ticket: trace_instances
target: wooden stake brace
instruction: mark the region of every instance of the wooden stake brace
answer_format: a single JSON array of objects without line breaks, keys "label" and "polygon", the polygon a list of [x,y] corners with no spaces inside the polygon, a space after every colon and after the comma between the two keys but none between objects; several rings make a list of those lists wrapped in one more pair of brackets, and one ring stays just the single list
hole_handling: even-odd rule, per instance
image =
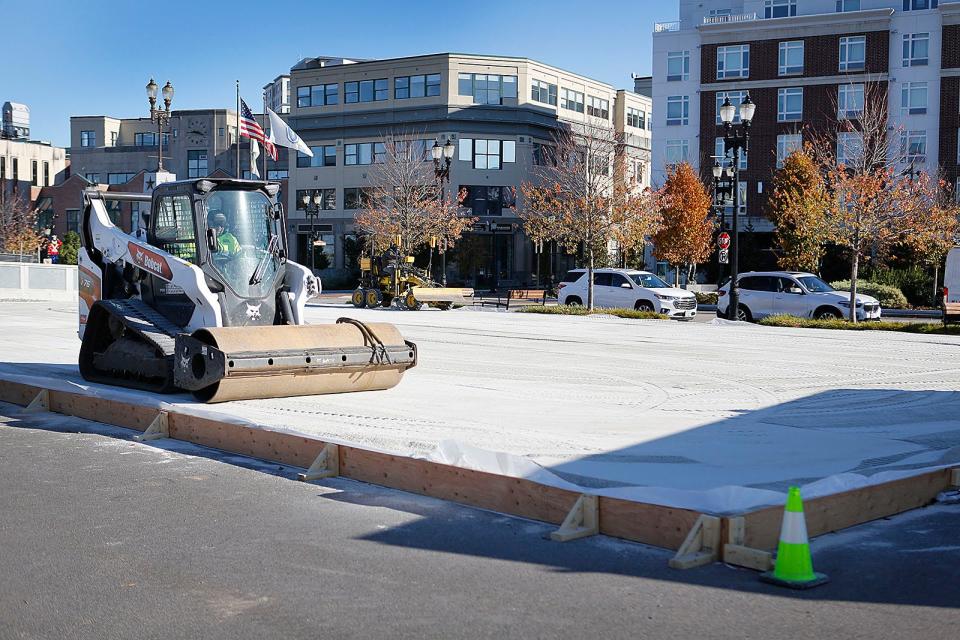
[{"label": "wooden stake brace", "polygon": [[143,433],[133,438],[135,441],[142,442],[169,437],[168,424],[168,412],[161,410]]},{"label": "wooden stake brace", "polygon": [[678,569],[687,569],[713,563],[719,560],[721,537],[721,518],[705,515],[700,515],[675,555],[668,563],[671,568]]},{"label": "wooden stake brace", "polygon": [[38,393],[25,408],[21,410],[21,413],[37,413],[49,411],[49,389],[41,389]]},{"label": "wooden stake brace", "polygon": [[562,523],[559,529],[550,534],[551,539],[558,542],[563,542],[599,534],[599,521],[598,498],[593,495],[583,494],[578,498]]},{"label": "wooden stake brace", "polygon": [[723,559],[725,563],[761,571],[769,571],[774,567],[773,553],[744,546],[745,532],[745,522],[743,517],[733,517],[728,520],[729,526],[729,542],[723,546]]},{"label": "wooden stake brace", "polygon": [[323,449],[305,473],[298,474],[297,479],[300,481],[307,482],[319,479],[339,476],[339,446],[331,443],[325,443]]}]

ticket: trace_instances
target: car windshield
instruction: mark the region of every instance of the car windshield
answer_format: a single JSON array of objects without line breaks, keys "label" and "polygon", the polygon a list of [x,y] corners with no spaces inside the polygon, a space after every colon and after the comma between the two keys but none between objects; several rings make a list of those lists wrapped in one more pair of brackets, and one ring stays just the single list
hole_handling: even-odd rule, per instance
[{"label": "car windshield", "polygon": [[631,279],[640,287],[647,288],[671,288],[665,282],[655,275],[643,273],[630,274]]},{"label": "car windshield", "polygon": [[801,276],[796,279],[809,291],[814,293],[835,291],[831,286],[819,278],[814,276]]},{"label": "car windshield", "polygon": [[[213,192],[207,199],[207,215],[208,227],[214,230],[217,236],[218,251],[213,254],[213,263],[218,272],[222,274],[226,283],[240,296],[254,296],[253,288],[261,283],[267,288],[272,282],[279,269],[279,260],[275,251],[271,251],[270,201],[262,192],[243,190],[222,190]],[[264,266],[260,283],[250,283],[261,262]]]}]

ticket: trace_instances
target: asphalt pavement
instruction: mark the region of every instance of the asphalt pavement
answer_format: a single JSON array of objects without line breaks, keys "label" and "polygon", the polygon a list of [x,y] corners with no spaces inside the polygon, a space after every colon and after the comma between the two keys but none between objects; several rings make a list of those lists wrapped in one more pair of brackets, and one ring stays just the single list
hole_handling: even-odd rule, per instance
[{"label": "asphalt pavement", "polygon": [[668,552],[601,536],[563,544],[548,541],[549,526],[342,479],[303,484],[291,480],[296,470],[168,440],[143,445],[130,440],[132,432],[53,414],[19,415],[18,408],[0,403],[0,449],[0,638],[406,638],[602,637],[615,638],[954,638],[960,621],[960,584],[958,580],[960,505],[938,505],[821,538],[813,544],[816,569],[830,574],[832,583],[809,592],[786,591],[759,582],[754,572],[719,565],[681,572],[667,568]]}]

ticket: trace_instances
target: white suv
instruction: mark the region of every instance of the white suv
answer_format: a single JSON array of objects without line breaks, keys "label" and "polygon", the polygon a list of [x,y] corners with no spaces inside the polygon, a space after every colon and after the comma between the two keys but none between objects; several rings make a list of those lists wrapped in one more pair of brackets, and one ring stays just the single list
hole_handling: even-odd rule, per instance
[{"label": "white suv", "polygon": [[[776,271],[772,272],[748,272],[739,275],[739,320],[750,321],[773,315],[784,314],[817,319],[836,319],[849,317],[849,293],[835,290],[828,284],[812,273]],[[858,320],[879,320],[881,315],[879,301],[869,295],[857,294],[856,316]],[[718,291],[717,315],[721,317],[727,316],[730,282],[728,281]]]},{"label": "white suv", "polygon": [[[630,308],[661,313],[677,319],[692,319],[697,313],[697,304],[695,295],[685,290],[671,287],[654,274],[648,272],[628,269],[603,269],[594,269],[594,303],[596,307],[611,308]],[[586,269],[575,269],[568,272],[558,287],[558,300],[561,304],[574,305],[586,304],[588,291]]]}]

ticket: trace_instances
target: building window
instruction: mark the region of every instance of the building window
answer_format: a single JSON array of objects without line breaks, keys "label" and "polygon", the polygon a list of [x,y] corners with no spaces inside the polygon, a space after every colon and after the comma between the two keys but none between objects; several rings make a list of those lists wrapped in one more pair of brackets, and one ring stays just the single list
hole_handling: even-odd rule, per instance
[{"label": "building window", "polygon": [[593,117],[609,120],[609,104],[608,100],[603,99],[591,96],[587,96],[587,114]]},{"label": "building window", "polygon": [[902,104],[901,115],[918,115],[927,113],[928,99],[927,82],[907,82],[902,84],[901,93]]},{"label": "building window", "polygon": [[516,205],[515,188],[506,186],[466,185],[461,185],[458,190],[458,199],[461,206],[472,209],[472,216],[501,216],[504,208],[514,209]]},{"label": "building window", "polygon": [[689,123],[689,96],[669,96],[667,99],[667,113],[666,122],[667,126],[686,125]]},{"label": "building window", "polygon": [[841,120],[858,118],[862,113],[864,106],[864,84],[851,84],[838,86],[838,109],[837,118]]},{"label": "building window", "polygon": [[285,180],[289,178],[289,171],[284,169],[285,170],[281,170],[268,170],[268,180],[276,181]]},{"label": "building window", "polygon": [[907,162],[915,162],[922,163],[926,161],[927,136],[926,131],[909,131],[902,134],[902,141],[903,153]]},{"label": "building window", "polygon": [[38,160],[31,160],[31,184],[34,186],[39,186],[39,177]]},{"label": "building window", "polygon": [[382,79],[344,82],[345,103],[363,103],[387,100],[389,96],[388,79]]},{"label": "building window", "polygon": [[296,163],[297,168],[324,167],[336,166],[336,145],[326,145],[324,146],[312,146],[310,148],[313,153],[312,157],[298,151]]},{"label": "building window", "polygon": [[860,0],[837,0],[836,5],[836,11],[840,12],[859,11],[861,8],[861,4]]},{"label": "building window", "polygon": [[[723,138],[718,136],[715,140],[715,156],[722,158],[727,157]],[[739,166],[740,170],[746,170],[748,167],[747,154],[741,151],[739,155]],[[732,159],[728,160],[732,162]]]},{"label": "building window", "polygon": [[50,177],[50,165],[48,161],[43,161],[43,186],[51,186]]},{"label": "building window", "polygon": [[855,162],[860,159],[863,149],[863,138],[861,133],[857,132],[839,132],[837,138],[837,144],[836,159],[837,163],[847,165]]},{"label": "building window", "polygon": [[431,74],[429,75],[403,76],[394,78],[395,94],[395,99],[402,99],[440,96],[440,74]]},{"label": "building window", "polygon": [[6,157],[0,155],[0,180],[6,179]]},{"label": "building window", "polygon": [[793,152],[802,148],[802,138],[801,134],[786,134],[777,136],[776,159],[776,164],[777,168],[782,168],[785,159]]},{"label": "building window", "polygon": [[645,111],[631,107],[626,107],[626,115],[627,125],[633,127],[640,129],[646,129],[646,124],[647,120]]},{"label": "building window", "polygon": [[148,146],[151,147],[157,145],[156,134],[152,132],[142,132],[140,133],[135,133],[135,146],[142,147]]},{"label": "building window", "polygon": [[297,88],[297,107],[325,106],[338,104],[339,88],[338,84],[334,83],[308,86],[301,86]]},{"label": "building window", "polygon": [[386,162],[386,148],[384,143],[360,143],[358,144],[348,144],[344,146],[345,164],[349,166],[356,165],[360,165],[381,164]]},{"label": "building window", "polygon": [[307,195],[311,200],[314,196],[319,194],[321,198],[320,210],[336,210],[336,189],[330,188],[326,189],[319,189],[297,190],[295,194],[296,206],[296,210],[305,210],[305,206],[303,203],[303,196]]},{"label": "building window", "polygon": [[689,51],[676,51],[667,53],[667,81],[685,81],[689,79],[690,57]]},{"label": "building window", "polygon": [[77,209],[68,209],[66,212],[66,216],[67,232],[79,233],[79,219],[80,211]]},{"label": "building window", "polygon": [[188,150],[188,178],[192,178],[205,177],[208,173],[208,158],[206,150]]},{"label": "building window", "polygon": [[344,188],[344,210],[354,210],[368,207],[372,204],[373,200],[372,192],[367,188]]},{"label": "building window", "polygon": [[568,89],[561,89],[561,107],[565,109],[581,113],[584,113],[584,94],[579,92]]},{"label": "building window", "polygon": [[777,18],[788,17],[797,15],[797,0],[765,0],[764,5],[764,17],[768,19],[771,18]]},{"label": "building window", "polygon": [[938,0],[903,0],[903,10],[905,11],[937,8],[938,4]]},{"label": "building window", "polygon": [[96,147],[96,138],[95,131],[86,130],[88,131],[81,131],[81,136],[80,137],[81,143],[81,147]]},{"label": "building window", "polygon": [[473,102],[477,104],[501,105],[504,98],[517,99],[517,76],[511,76],[491,74],[481,74],[459,73],[458,78],[458,93],[462,96],[472,96]]},{"label": "building window", "polygon": [[225,135],[225,128],[223,127],[219,127],[218,130],[218,137],[219,137],[223,138]]},{"label": "building window", "polygon": [[497,170],[501,169],[504,163],[514,163],[516,159],[516,143],[512,140],[473,139],[461,138],[459,142],[458,160],[472,162],[473,168],[478,169]]},{"label": "building window", "polygon": [[[13,182],[19,182],[19,159],[13,156],[12,161],[12,178]],[[13,186],[16,188],[16,185]]]},{"label": "building window", "polygon": [[929,33],[916,33],[912,34],[904,34],[902,51],[903,55],[903,67],[924,66],[928,65],[929,57]]},{"label": "building window", "polygon": [[717,125],[723,124],[720,114],[720,109],[725,100],[729,99],[730,103],[736,107],[733,122],[735,124],[740,123],[739,106],[745,99],[748,93],[747,91],[728,91],[724,92],[718,92],[715,97],[716,102],[715,119]]},{"label": "building window", "polygon": [[85,173],[83,178],[92,184],[99,184],[100,180],[100,173]]},{"label": "building window", "polygon": [[747,78],[749,75],[749,45],[718,46],[717,53],[717,79],[742,78]]},{"label": "building window", "polygon": [[778,122],[793,122],[802,120],[803,114],[803,88],[783,88],[778,90],[778,113],[777,118]]},{"label": "building window", "polygon": [[107,183],[111,185],[115,185],[124,184],[130,181],[137,174],[135,173],[125,172],[127,173],[108,173],[108,179]]},{"label": "building window", "polygon": [[531,85],[531,100],[545,104],[557,106],[558,90],[557,85],[538,80],[532,80]]},{"label": "building window", "polygon": [[670,166],[689,161],[689,144],[688,140],[667,140],[665,147],[665,165]]},{"label": "building window", "polygon": [[839,71],[861,71],[865,69],[865,60],[866,36],[850,36],[840,38],[839,45]]},{"label": "building window", "polygon": [[779,76],[799,74],[803,74],[804,64],[804,40],[797,41],[779,42]]},{"label": "building window", "polygon": [[557,152],[556,147],[550,144],[534,143],[533,148],[533,164],[539,166],[558,166]]}]

